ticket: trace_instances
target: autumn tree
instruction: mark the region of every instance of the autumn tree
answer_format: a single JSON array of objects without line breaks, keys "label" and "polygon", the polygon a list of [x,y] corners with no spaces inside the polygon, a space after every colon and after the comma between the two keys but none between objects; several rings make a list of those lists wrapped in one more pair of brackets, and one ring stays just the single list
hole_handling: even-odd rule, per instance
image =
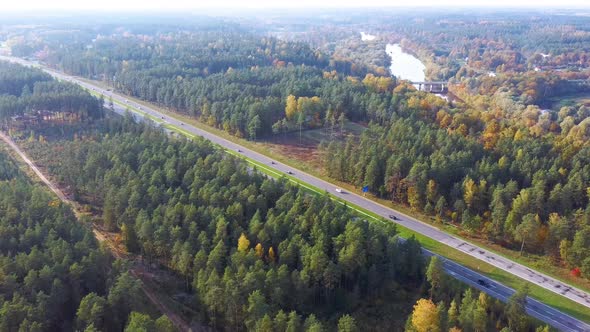
[{"label": "autumn tree", "polygon": [[427,299],[419,299],[415,305],[412,313],[411,320],[413,326],[417,332],[436,332],[440,331],[440,323],[437,311],[436,305],[431,300]]},{"label": "autumn tree", "polygon": [[237,250],[240,252],[246,252],[249,250],[250,242],[244,233],[242,233],[238,240],[238,245]]},{"label": "autumn tree", "polygon": [[293,119],[293,118],[297,112],[297,98],[293,95],[289,95],[287,98],[286,102],[285,113],[287,119],[289,120]]}]

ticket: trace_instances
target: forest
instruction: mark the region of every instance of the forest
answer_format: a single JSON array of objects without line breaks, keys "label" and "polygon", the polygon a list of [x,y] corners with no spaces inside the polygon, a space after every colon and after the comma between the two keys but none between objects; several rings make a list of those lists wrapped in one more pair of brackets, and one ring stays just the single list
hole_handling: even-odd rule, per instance
[{"label": "forest", "polygon": [[[134,326],[153,322],[153,331],[164,332],[175,331],[170,321],[165,316],[155,319],[153,309],[148,306],[139,281],[130,274],[127,262],[113,259],[109,251],[98,243],[88,225],[79,222],[70,207],[61,202],[45,188],[31,182],[6,153],[0,150],[0,263],[0,331],[121,331],[125,328],[135,332]],[[14,128],[9,117],[25,110],[30,111],[34,105],[47,105],[43,109],[85,115],[76,117],[78,123],[85,119],[99,118],[102,114],[102,102],[76,86],[55,81],[38,70],[0,62],[0,100],[11,100],[22,108],[16,111],[5,103],[0,104],[0,113],[4,124]],[[43,126],[51,122],[37,122],[35,126]]]},{"label": "forest", "polygon": [[[128,315],[146,317],[141,311],[146,309],[145,300],[138,281],[130,275],[125,262],[113,260],[109,252],[98,244],[89,228],[79,223],[70,208],[62,203],[46,189],[32,183],[17,167],[3,150],[0,154],[0,261],[0,331],[122,331],[128,323],[134,322]],[[168,319],[164,317],[157,320],[158,332],[174,331]]]},{"label": "forest", "polygon": [[589,185],[587,121],[586,108],[574,109],[567,107],[561,110],[556,118],[537,109],[510,102],[502,104],[513,108],[511,114],[491,102],[492,109],[481,111],[473,110],[467,114],[453,110],[440,110],[434,114],[425,112],[419,104],[414,107],[410,105],[411,97],[392,116],[390,121],[383,125],[372,124],[358,139],[350,138],[345,142],[334,141],[323,145],[325,167],[328,176],[360,186],[368,186],[377,195],[437,217],[440,222],[449,220],[473,235],[485,238],[519,251],[545,255],[555,262],[562,262],[571,268],[579,268],[584,276],[590,277],[590,256],[587,250],[590,212],[587,189]]},{"label": "forest", "polygon": [[80,202],[97,208],[104,227],[119,231],[127,250],[154,262],[160,262],[177,273],[185,283],[186,290],[195,293],[189,304],[198,309],[214,329],[235,330],[255,330],[267,316],[277,321],[309,327],[313,325],[332,327],[344,313],[370,311],[370,304],[378,301],[388,303],[385,309],[389,318],[379,322],[367,315],[366,325],[403,327],[404,319],[400,314],[408,311],[424,278],[424,265],[419,244],[415,241],[398,242],[394,225],[368,223],[350,214],[349,210],[325,197],[313,197],[283,180],[276,181],[249,170],[243,161],[223,154],[206,140],[187,141],[168,138],[163,132],[148,125],[138,125],[130,117],[123,119],[109,119],[95,128],[66,133],[66,138],[53,137],[49,131],[43,131],[47,143],[23,143],[34,157],[43,162],[64,187],[71,187]]},{"label": "forest", "polygon": [[[390,223],[369,223],[325,195],[312,195],[284,179],[270,179],[237,158],[228,155],[204,139],[189,140],[171,137],[149,122],[136,123],[130,113],[123,117],[102,112],[95,117],[64,122],[40,122],[29,127],[11,130],[13,136],[67,193],[95,217],[92,222],[119,234],[125,249],[143,260],[175,272],[188,295],[185,301],[197,314],[192,318],[217,330],[278,331],[356,331],[361,329],[426,331],[500,329],[519,331],[541,330],[539,323],[526,317],[523,306],[526,288],[505,305],[479,294],[446,276],[438,260],[423,257],[420,245],[415,239],[399,240],[395,226]],[[99,246],[88,227],[78,222],[70,209],[43,190],[29,183],[9,159],[2,157],[0,165],[2,194],[0,228],[3,240],[1,246],[0,320],[4,331],[39,330],[134,331],[138,329],[168,331],[172,328],[168,319],[145,313],[139,282],[131,276],[125,262],[111,260],[106,248]],[[21,68],[12,76],[29,76],[36,70]]]},{"label": "forest", "polygon": [[526,289],[506,305],[474,291],[445,275],[440,260],[424,258],[417,240],[399,241],[394,225],[389,223],[369,223],[325,195],[312,195],[282,179],[275,180],[249,169],[243,161],[225,154],[203,139],[187,140],[170,137],[149,123],[136,124],[129,114],[124,118],[107,118],[88,126],[46,127],[36,131],[46,138],[41,142],[27,140],[20,142],[35,158],[43,163],[61,186],[70,188],[78,201],[94,208],[98,223],[119,233],[127,250],[175,272],[189,297],[185,302],[199,313],[192,318],[206,323],[216,330],[281,331],[356,331],[368,328],[372,330],[445,331],[450,328],[466,331],[509,328],[514,331],[530,331],[548,329],[526,316],[523,305]]},{"label": "forest", "polygon": [[[119,90],[173,110],[191,115],[209,125],[223,129],[236,136],[255,140],[287,132],[323,128],[329,131],[331,139],[320,146],[325,174],[334,179],[351,183],[357,187],[368,186],[370,191],[378,196],[437,217],[440,222],[451,222],[472,236],[488,240],[518,252],[545,256],[552,265],[556,263],[586,277],[590,277],[588,186],[590,173],[586,165],[588,156],[588,109],[583,105],[565,107],[557,111],[545,110],[536,105],[571,88],[566,78],[542,72],[511,73],[507,76],[467,78],[451,88],[458,100],[448,102],[431,94],[420,92],[406,82],[372,73],[355,74],[333,66],[328,56],[298,42],[288,42],[266,37],[239,39],[237,34],[208,31],[163,37],[121,36],[116,35],[96,41],[94,48],[51,49],[45,60],[50,64],[71,73],[93,77],[102,75]],[[349,120],[368,124],[368,128],[361,137],[342,138],[335,129]],[[228,44],[241,47],[227,55]]]},{"label": "forest", "polygon": [[427,287],[428,285],[427,295],[415,302],[412,313],[407,319],[405,331],[410,332],[443,331],[455,332],[464,331],[499,331],[503,332],[516,331],[526,331],[547,332],[551,329],[547,326],[542,326],[526,315],[523,304],[525,303],[528,292],[528,285],[521,286],[509,300],[508,303],[504,304],[483,292],[475,291],[471,288],[464,289],[460,287],[458,282],[445,275],[442,268],[442,260],[435,256],[430,258],[426,273]]},{"label": "forest", "polygon": [[[180,112],[199,117],[204,123],[224,130],[238,137],[256,138],[281,132],[320,127],[343,116],[363,121],[368,108],[377,108],[384,99],[375,92],[390,88],[393,84],[391,79],[380,78],[348,61],[336,61],[300,42],[286,42],[275,38],[222,31],[198,31],[189,33],[158,35],[147,38],[143,36],[124,36],[115,35],[97,40],[90,51],[81,44],[75,44],[57,49],[52,48],[44,58],[48,64],[68,73],[105,80],[119,90],[131,95]],[[295,117],[284,113],[287,99],[291,95],[299,98]],[[363,78],[368,87],[361,83],[357,76]]]},{"label": "forest", "polygon": [[[587,93],[590,87],[571,84],[567,80],[589,79],[590,75],[589,19],[568,11],[560,13],[535,11],[507,12],[494,10],[474,9],[457,12],[441,12],[437,10],[414,11],[407,9],[394,12],[384,11],[372,12],[366,16],[361,13],[350,13],[351,19],[346,22],[339,21],[338,16],[306,17],[288,17],[266,28],[271,31],[278,30],[281,37],[287,40],[305,42],[341,61],[351,61],[355,64],[363,63],[376,64],[375,73],[386,75],[385,67],[391,65],[391,59],[383,59],[386,55],[383,51],[388,43],[399,43],[404,50],[420,59],[426,66],[425,74],[427,79],[437,81],[442,80],[451,82],[451,92],[455,93],[454,84],[469,88],[470,94],[491,96],[500,88],[529,105],[540,105],[547,109],[549,97],[582,89]],[[363,41],[358,37],[361,31],[373,33],[375,40]],[[293,27],[303,19],[305,26]]]},{"label": "forest", "polygon": [[24,70],[23,66],[6,62],[0,60],[0,123],[6,127],[15,118],[21,119],[24,114],[34,116],[36,120],[44,117],[75,118],[75,121],[103,117],[103,106],[104,102],[93,97],[78,86],[70,83],[54,81],[51,76],[38,69],[30,69]]}]

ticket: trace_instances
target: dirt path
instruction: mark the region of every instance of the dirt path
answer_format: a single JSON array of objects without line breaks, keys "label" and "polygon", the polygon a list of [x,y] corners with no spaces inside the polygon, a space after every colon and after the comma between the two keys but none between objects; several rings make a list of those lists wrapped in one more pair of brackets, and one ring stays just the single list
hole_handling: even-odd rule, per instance
[{"label": "dirt path", "polygon": [[24,152],[22,152],[18,146],[7,136],[4,133],[0,132],[0,138],[10,146],[21,158],[35,173],[58,197],[61,200],[65,203],[75,207],[71,201],[64,195],[62,191],[50,182],[44,175],[34,164],[28,157]]},{"label": "dirt path", "polygon": [[[76,202],[72,201],[56,186],[50,181],[17,145],[7,136],[0,131],[0,137],[13,151],[17,153],[20,157],[49,189],[55,193],[62,202],[71,206],[77,217],[79,217]],[[188,331],[192,331],[189,324],[183,320],[180,316],[167,308],[165,304],[161,302],[155,292],[145,285],[142,279],[142,274],[138,273],[135,268],[131,268],[130,273],[140,281],[142,289],[147,297],[152,303],[156,307],[171,320],[177,329],[183,332]],[[105,232],[95,227],[91,227],[95,237],[100,242],[105,242],[111,251],[112,255],[117,258],[128,258],[108,237]]]}]

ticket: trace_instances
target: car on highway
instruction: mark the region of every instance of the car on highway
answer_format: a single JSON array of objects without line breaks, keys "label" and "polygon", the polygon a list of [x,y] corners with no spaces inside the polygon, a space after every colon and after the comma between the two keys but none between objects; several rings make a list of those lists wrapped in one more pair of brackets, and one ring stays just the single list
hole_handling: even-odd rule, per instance
[{"label": "car on highway", "polygon": [[486,280],[482,279],[478,279],[477,282],[480,285],[485,287],[489,287],[490,286],[488,282]]},{"label": "car on highway", "polygon": [[338,193],[342,193],[343,192],[342,189],[338,188],[337,188],[334,190]]},{"label": "car on highway", "polygon": [[392,214],[388,216],[390,217],[389,218],[393,220],[399,220],[398,217]]},{"label": "car on highway", "polygon": [[288,174],[292,175],[294,173],[291,171],[287,171],[287,175]]},{"label": "car on highway", "polygon": [[242,150],[241,149],[237,149],[237,152],[242,153]]},{"label": "car on highway", "polygon": [[274,164],[272,165],[277,164],[273,161],[271,161],[271,164]]}]

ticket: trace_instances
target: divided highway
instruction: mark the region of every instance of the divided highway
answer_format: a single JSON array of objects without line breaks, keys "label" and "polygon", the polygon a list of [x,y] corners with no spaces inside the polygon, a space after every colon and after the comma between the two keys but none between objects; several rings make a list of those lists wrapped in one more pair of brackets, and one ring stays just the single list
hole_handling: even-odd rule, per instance
[{"label": "divided highway", "polygon": [[[69,81],[112,98],[119,105],[115,104],[115,110],[120,113],[124,112],[126,107],[120,105],[128,105],[142,113],[157,119],[160,123],[172,125],[179,128],[182,132],[203,137],[225,148],[257,162],[278,175],[286,174],[303,182],[320,189],[329,192],[343,200],[370,211],[386,219],[390,219],[394,222],[449,246],[530,282],[574,301],[590,310],[590,294],[579,289],[570,286],[560,281],[477,246],[466,241],[448,234],[434,227],[412,217],[356,194],[343,191],[336,193],[334,185],[311,175],[300,171],[247,148],[163,114],[155,110],[128,100],[124,96],[111,92],[77,78],[58,72],[18,58],[0,56],[0,60],[6,60],[30,66],[37,66],[59,79]],[[513,294],[513,290],[488,278],[449,260],[444,259],[444,267],[450,275],[505,302]],[[590,331],[590,325],[576,319],[539,302],[529,298],[527,302],[527,310],[529,314],[563,331]]]},{"label": "divided highway", "polygon": [[[506,303],[516,291],[506,286],[463,266],[445,258],[439,256],[442,260],[444,269],[451,277],[455,278],[496,298]],[[538,319],[561,331],[590,331],[590,325],[574,318],[536,300],[528,296],[526,306],[526,310],[529,315]],[[427,255],[433,255],[426,250]]]}]

